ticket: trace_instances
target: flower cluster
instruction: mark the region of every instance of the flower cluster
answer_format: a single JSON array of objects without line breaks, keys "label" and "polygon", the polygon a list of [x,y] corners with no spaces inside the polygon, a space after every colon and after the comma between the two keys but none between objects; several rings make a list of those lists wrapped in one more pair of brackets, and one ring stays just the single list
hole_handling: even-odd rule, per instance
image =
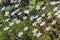
[{"label": "flower cluster", "polygon": [[[55,6],[55,5],[59,5],[60,4],[60,1],[53,1],[53,2],[49,2],[49,3],[47,3],[47,5],[46,4],[43,6],[36,5],[36,7],[34,7],[34,9],[32,11],[29,9],[25,7],[22,7],[22,5],[21,4],[23,4],[21,3],[21,0],[18,0],[18,3],[17,0],[14,1],[13,0],[14,4],[8,6],[4,6],[1,8],[1,12],[3,14],[3,17],[4,19],[3,19],[4,20],[2,26],[5,26],[2,28],[5,33],[7,31],[7,35],[9,31],[12,34],[13,31],[13,35],[20,37],[20,38],[23,38],[25,37],[28,36],[33,39],[34,36],[35,38],[41,37],[46,34],[46,35],[49,35],[50,32],[54,31],[54,29],[56,29],[56,28],[59,29],[55,26],[60,25],[59,23],[60,23],[59,19],[60,20],[60,9],[59,9],[59,6]],[[11,10],[9,9],[9,6],[11,7],[12,6],[14,7]],[[52,10],[49,9],[48,7],[50,7],[51,6]],[[9,9],[9,10],[6,10],[6,9]],[[56,27],[56,28],[53,27]],[[17,2],[17,3],[16,2]],[[43,4],[44,4],[44,3]],[[50,6],[49,5],[50,5]],[[54,6],[54,7],[53,6]],[[10,11],[9,10],[10,10]]]}]

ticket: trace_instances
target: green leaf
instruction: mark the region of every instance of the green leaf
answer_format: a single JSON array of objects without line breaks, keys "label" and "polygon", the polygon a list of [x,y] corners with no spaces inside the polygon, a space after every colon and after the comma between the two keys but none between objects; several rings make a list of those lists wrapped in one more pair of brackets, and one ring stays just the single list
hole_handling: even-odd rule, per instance
[{"label": "green leaf", "polygon": [[7,6],[6,9],[7,11],[11,11],[14,7],[15,6]]},{"label": "green leaf", "polygon": [[50,36],[49,36],[45,34],[45,36],[44,34],[41,38],[41,40],[51,40]]},{"label": "green leaf", "polygon": [[6,40],[6,38],[4,34],[2,34],[4,33],[0,31],[0,40]]},{"label": "green leaf", "polygon": [[56,32],[60,38],[60,30],[57,29]]},{"label": "green leaf", "polygon": [[34,9],[35,8],[36,0],[31,0],[30,3],[29,7],[28,5],[27,7],[28,7],[30,11]]},{"label": "green leaf", "polygon": [[31,4],[35,5],[36,0],[31,0],[30,3]]},{"label": "green leaf", "polygon": [[42,2],[38,2],[38,4],[36,5],[41,6],[44,4],[43,0]]},{"label": "green leaf", "polygon": [[28,8],[29,6],[29,10],[32,10],[36,7],[33,5],[29,5]]}]

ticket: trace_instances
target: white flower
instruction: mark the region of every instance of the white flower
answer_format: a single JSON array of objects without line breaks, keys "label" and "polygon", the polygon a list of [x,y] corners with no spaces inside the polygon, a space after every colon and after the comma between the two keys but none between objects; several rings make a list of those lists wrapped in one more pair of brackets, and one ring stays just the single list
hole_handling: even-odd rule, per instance
[{"label": "white flower", "polygon": [[54,10],[52,11],[57,11],[58,9],[58,7],[56,7],[52,9]]},{"label": "white flower", "polygon": [[10,14],[8,13],[10,12],[6,11],[4,16],[8,16]]},{"label": "white flower", "polygon": [[38,11],[40,8],[40,6],[37,5],[36,8]]},{"label": "white flower", "polygon": [[4,21],[7,22],[10,20],[10,19],[9,18]]},{"label": "white flower", "polygon": [[56,16],[58,17],[56,18],[60,18],[60,14]]},{"label": "white flower", "polygon": [[41,22],[41,18],[43,17],[39,17],[39,19],[38,17],[36,21],[38,22],[36,23],[39,23]]},{"label": "white flower", "polygon": [[42,17],[46,16],[45,15],[45,13],[40,16]]},{"label": "white flower", "polygon": [[43,22],[39,25],[41,26],[45,25],[45,22]]},{"label": "white flower", "polygon": [[41,32],[38,32],[36,37],[39,37],[43,34]]},{"label": "white flower", "polygon": [[26,27],[25,26],[24,31],[27,31],[28,29],[28,27]]},{"label": "white flower", "polygon": [[55,15],[58,16],[60,15],[60,14],[56,12]]},{"label": "white flower", "polygon": [[51,5],[59,4],[60,1],[52,1],[54,2],[50,2],[50,6]]},{"label": "white flower", "polygon": [[29,10],[24,10],[24,13],[28,14],[29,12]]},{"label": "white flower", "polygon": [[23,19],[27,19],[27,16],[26,16],[24,17],[23,18]]},{"label": "white flower", "polygon": [[17,4],[16,3],[15,8],[19,6],[19,4]]},{"label": "white flower", "polygon": [[9,27],[5,27],[3,30],[5,31],[9,29]]},{"label": "white flower", "polygon": [[49,15],[47,18],[49,18],[47,19],[51,18],[52,15]]},{"label": "white flower", "polygon": [[46,6],[45,6],[41,9],[44,10],[46,9]]},{"label": "white flower", "polygon": [[1,11],[5,10],[5,6],[4,6]]},{"label": "white flower", "polygon": [[15,21],[18,19],[16,18],[14,19],[12,20]]},{"label": "white flower", "polygon": [[58,18],[60,18],[60,10],[58,10],[55,14],[57,17]]},{"label": "white flower", "polygon": [[32,31],[34,33],[35,33],[39,30],[37,28]]},{"label": "white flower", "polygon": [[9,26],[11,26],[15,23],[13,22],[11,22],[10,21]]},{"label": "white flower", "polygon": [[19,12],[18,15],[21,15],[22,13],[23,12]]},{"label": "white flower", "polygon": [[60,10],[58,10],[55,14],[55,15],[59,15],[60,14]]},{"label": "white flower", "polygon": [[49,5],[53,5],[58,4],[54,1],[49,3],[51,4]]},{"label": "white flower", "polygon": [[15,10],[15,12],[19,12],[20,9],[18,8],[19,9]]},{"label": "white flower", "polygon": [[32,25],[32,26],[36,26],[37,22],[34,22]]},{"label": "white flower", "polygon": [[59,14],[60,12],[60,10],[59,10],[55,13]]},{"label": "white flower", "polygon": [[38,19],[37,17],[37,20],[41,20],[42,18],[43,17],[39,17]]},{"label": "white flower", "polygon": [[56,22],[56,20],[53,20],[52,23],[53,26]]},{"label": "white flower", "polygon": [[51,15],[51,12],[50,12],[46,14],[48,15],[47,16]]},{"label": "white flower", "polygon": [[20,20],[17,20],[15,21],[17,24],[21,22]]},{"label": "white flower", "polygon": [[16,12],[12,12],[11,15],[14,15],[15,13]]},{"label": "white flower", "polygon": [[58,11],[57,13],[56,11],[55,15],[59,15]]},{"label": "white flower", "polygon": [[47,26],[45,30],[48,31],[52,28],[49,26],[48,27]]},{"label": "white flower", "polygon": [[30,20],[33,20],[34,18],[34,16],[32,16],[31,15]]},{"label": "white flower", "polygon": [[19,32],[17,36],[20,37],[23,35],[23,32]]},{"label": "white flower", "polygon": [[37,15],[33,18],[38,18],[39,15]]}]

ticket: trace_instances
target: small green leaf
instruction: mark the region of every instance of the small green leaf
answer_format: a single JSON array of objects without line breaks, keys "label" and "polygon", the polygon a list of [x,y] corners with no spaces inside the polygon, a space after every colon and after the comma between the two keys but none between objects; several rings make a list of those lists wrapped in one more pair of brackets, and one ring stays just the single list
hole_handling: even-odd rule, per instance
[{"label": "small green leaf", "polygon": [[57,29],[56,32],[60,38],[60,30]]},{"label": "small green leaf", "polygon": [[31,4],[35,5],[36,0],[31,0],[30,3]]},{"label": "small green leaf", "polygon": [[30,10],[32,10],[36,7],[34,5],[30,5],[28,6]]},{"label": "small green leaf", "polygon": [[45,2],[38,2],[38,6],[42,6],[44,3]]},{"label": "small green leaf", "polygon": [[4,34],[2,34],[4,33],[0,31],[0,40],[6,40],[6,38]]},{"label": "small green leaf", "polygon": [[15,6],[7,6],[6,9],[7,11],[11,11],[14,7]]},{"label": "small green leaf", "polygon": [[41,38],[41,40],[51,40],[50,36],[49,36],[45,34],[45,36],[44,34]]}]

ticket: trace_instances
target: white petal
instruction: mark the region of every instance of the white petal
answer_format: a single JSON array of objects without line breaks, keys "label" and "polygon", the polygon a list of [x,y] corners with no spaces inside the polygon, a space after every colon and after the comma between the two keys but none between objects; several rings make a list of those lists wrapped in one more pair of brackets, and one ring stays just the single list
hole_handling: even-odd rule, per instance
[{"label": "white petal", "polygon": [[52,28],[49,26],[48,27],[47,26],[45,30],[48,31]]},{"label": "white petal", "polygon": [[23,19],[27,19],[27,16],[26,16],[24,17],[23,18]]},{"label": "white petal", "polygon": [[25,26],[24,31],[27,31],[28,29],[28,27],[26,27]]},{"label": "white petal", "polygon": [[21,22],[20,20],[17,20],[15,21],[17,24]]},{"label": "white petal", "polygon": [[38,11],[40,8],[40,6],[37,5],[36,8]]},{"label": "white petal", "polygon": [[37,29],[35,29],[34,28],[33,33],[35,33],[39,30]]},{"label": "white petal", "polygon": [[55,11],[59,10],[58,9],[58,7],[56,7],[52,10]]},{"label": "white petal", "polygon": [[9,27],[5,27],[3,30],[5,31],[9,29]]},{"label": "white petal", "polygon": [[48,15],[47,16],[51,15],[51,12],[50,12],[46,14]]},{"label": "white petal", "polygon": [[52,23],[53,26],[56,22],[56,20],[53,20]]},{"label": "white petal", "polygon": [[1,11],[5,10],[5,6],[4,6]]},{"label": "white petal", "polygon": [[45,13],[40,16],[42,17],[46,16],[45,15]]},{"label": "white petal", "polygon": [[9,26],[11,26],[15,23],[13,22],[11,22],[10,21]]},{"label": "white petal", "polygon": [[4,21],[7,22],[10,20],[10,19],[9,18]]},{"label": "white petal", "polygon": [[17,4],[16,3],[15,8],[19,6],[19,4]]},{"label": "white petal", "polygon": [[45,6],[41,9],[44,10],[46,9],[46,6]]},{"label": "white petal", "polygon": [[8,16],[10,14],[8,13],[10,12],[6,11],[4,16]]},{"label": "white petal", "polygon": [[24,10],[24,13],[28,14],[29,12],[29,10]]},{"label": "white petal", "polygon": [[38,35],[35,37],[39,37],[43,34],[40,32],[36,34]]},{"label": "white petal", "polygon": [[39,25],[42,26],[46,25],[45,24],[45,22],[43,22]]},{"label": "white petal", "polygon": [[23,34],[23,32],[19,32],[17,36],[21,37]]}]

